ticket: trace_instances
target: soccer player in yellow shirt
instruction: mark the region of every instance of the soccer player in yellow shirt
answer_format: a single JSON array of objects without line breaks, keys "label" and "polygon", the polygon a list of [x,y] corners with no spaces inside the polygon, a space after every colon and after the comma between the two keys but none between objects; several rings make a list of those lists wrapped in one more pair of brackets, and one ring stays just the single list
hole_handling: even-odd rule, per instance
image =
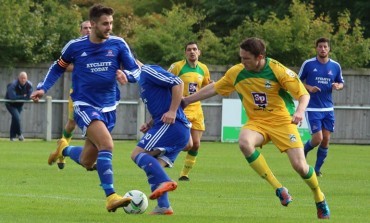
[{"label": "soccer player in yellow shirt", "polygon": [[[247,38],[240,45],[240,53],[241,63],[230,68],[220,80],[205,87],[198,92],[183,99],[183,106],[211,97],[217,94],[224,96],[228,95],[235,91],[239,94],[240,98],[249,118],[249,119],[242,128],[239,137],[239,145],[240,149],[250,166],[264,179],[272,186],[282,205],[287,206],[292,200],[287,188],[282,185],[273,174],[262,154],[255,147],[261,147],[271,140],[281,152],[286,153],[293,168],[303,179],[313,193],[317,209],[317,216],[321,219],[326,219],[330,217],[330,211],[324,196],[320,188],[314,169],[308,165],[305,159],[302,142],[296,125],[301,123],[310,97],[307,91],[297,75],[292,71],[273,59],[266,57],[266,48],[263,40],[256,38]],[[297,108],[295,109],[292,96],[299,102]]]},{"label": "soccer player in yellow shirt", "polygon": [[[179,77],[184,83],[184,87],[183,96],[185,97],[193,94],[199,91],[203,87],[210,83],[210,73],[207,66],[198,60],[201,53],[196,42],[190,42],[185,45],[185,55],[186,59],[173,63],[168,70],[170,72]],[[191,140],[184,150],[188,151],[185,160],[183,168],[180,174],[179,181],[189,181],[189,173],[194,166],[200,145],[200,141],[205,128],[203,111],[200,102],[198,101],[187,106],[184,111],[188,119],[192,123],[191,132]]]}]

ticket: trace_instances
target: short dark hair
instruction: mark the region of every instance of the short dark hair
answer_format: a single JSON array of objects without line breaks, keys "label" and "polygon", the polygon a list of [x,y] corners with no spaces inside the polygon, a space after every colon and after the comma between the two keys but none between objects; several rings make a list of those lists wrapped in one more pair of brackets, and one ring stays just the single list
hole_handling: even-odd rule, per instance
[{"label": "short dark hair", "polygon": [[114,10],[112,8],[103,6],[104,5],[98,4],[94,4],[90,9],[89,14],[89,18],[90,20],[95,22],[103,15],[112,15],[114,14]]},{"label": "short dark hair", "polygon": [[316,47],[317,47],[319,43],[328,43],[329,48],[330,46],[330,40],[328,38],[322,37],[316,40]]},{"label": "short dark hair", "polygon": [[251,37],[253,38],[248,38],[243,41],[240,45],[240,48],[251,53],[252,54],[256,57],[260,55],[266,56],[266,48],[265,44],[263,40],[255,37]]},{"label": "short dark hair", "polygon": [[193,41],[189,41],[191,42],[188,42],[185,46],[184,50],[186,51],[187,50],[187,46],[195,44],[195,46],[196,44],[198,48],[198,46],[197,42]]}]

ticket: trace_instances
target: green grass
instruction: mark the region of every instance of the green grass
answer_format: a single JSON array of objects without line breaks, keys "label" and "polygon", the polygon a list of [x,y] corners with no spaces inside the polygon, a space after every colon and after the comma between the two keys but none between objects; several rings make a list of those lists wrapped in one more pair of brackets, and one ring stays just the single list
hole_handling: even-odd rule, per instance
[{"label": "green grass", "polygon": [[[311,192],[303,181],[292,169],[285,154],[281,154],[274,146],[268,145],[261,150],[278,179],[290,190],[294,200],[288,207],[281,206],[271,187],[252,170],[242,156],[236,144],[228,144],[204,142],[202,144],[197,163],[190,176],[191,182],[180,182],[177,190],[170,193],[170,201],[175,212],[173,216],[129,215],[120,210],[115,213],[108,213],[105,209],[105,199],[96,172],[87,172],[68,158],[65,170],[59,171],[56,166],[48,166],[46,161],[49,153],[55,148],[56,143],[40,141],[11,142],[0,139],[0,222],[50,222],[54,223],[63,222],[141,222],[185,223],[252,222],[317,222],[316,210]],[[370,181],[368,176],[370,167],[370,146],[340,145],[331,145],[329,155],[322,171],[325,176],[319,179],[321,187],[327,198],[332,213],[331,222],[370,222]],[[137,189],[150,194],[145,175],[130,159],[130,154],[136,143],[132,141],[116,141],[113,161],[115,177],[115,187],[118,193],[123,195],[128,190]],[[181,153],[173,169],[167,169],[171,178],[177,179],[182,166],[185,153]],[[308,161],[313,165],[315,152],[310,152]],[[148,212],[156,205],[155,201],[149,200]],[[71,144],[82,145],[82,141],[74,140]]]}]

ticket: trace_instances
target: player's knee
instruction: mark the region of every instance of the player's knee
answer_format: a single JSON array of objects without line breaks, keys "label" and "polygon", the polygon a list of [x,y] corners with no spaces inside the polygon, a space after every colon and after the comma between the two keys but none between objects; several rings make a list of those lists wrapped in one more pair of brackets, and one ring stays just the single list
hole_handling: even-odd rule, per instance
[{"label": "player's knee", "polygon": [[145,150],[139,147],[137,147],[132,151],[131,155],[131,159],[135,162],[136,157],[141,153],[145,152]]},{"label": "player's knee", "polygon": [[239,147],[241,151],[245,157],[249,157],[254,152],[255,148],[252,144],[245,142],[239,142]]},{"label": "player's knee", "polygon": [[139,153],[138,152],[134,150],[134,152],[133,150],[131,154],[131,158],[135,163],[135,160],[137,156]]},{"label": "player's knee", "polygon": [[322,143],[323,139],[323,135],[321,134],[314,134],[311,140],[312,147],[313,146],[315,147]]},{"label": "player's knee", "polygon": [[191,150],[196,151],[198,150],[200,146],[200,142],[199,141],[195,142],[194,140],[192,147],[191,146]]},{"label": "player's knee", "polygon": [[191,136],[187,144],[183,149],[183,151],[188,151],[192,149],[193,147],[193,140],[191,138]]},{"label": "player's knee", "polygon": [[305,176],[307,174],[308,170],[308,165],[306,163],[297,161],[298,162],[294,162],[293,161],[292,166],[297,173],[301,176]]},{"label": "player's knee", "polygon": [[326,137],[324,137],[320,144],[322,147],[327,148],[328,148],[329,144],[329,141],[330,139]]},{"label": "player's knee", "polygon": [[83,167],[88,168],[86,169],[92,168],[95,163],[95,159],[94,161],[87,159],[80,159],[80,163]]},{"label": "player's knee", "polygon": [[113,150],[114,146],[113,141],[109,140],[103,140],[105,141],[100,141],[96,142],[95,146],[99,151],[104,150],[113,152]]}]

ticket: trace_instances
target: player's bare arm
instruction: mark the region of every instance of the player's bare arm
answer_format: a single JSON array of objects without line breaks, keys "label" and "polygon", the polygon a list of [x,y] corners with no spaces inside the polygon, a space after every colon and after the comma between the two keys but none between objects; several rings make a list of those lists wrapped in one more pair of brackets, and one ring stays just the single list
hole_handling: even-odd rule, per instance
[{"label": "player's bare arm", "polygon": [[210,83],[210,84],[200,89],[200,91],[196,92],[197,93],[191,95],[184,98],[181,104],[183,108],[192,103],[206,99],[216,95],[217,93],[214,87],[215,83],[214,81],[214,83]]},{"label": "player's bare arm", "polygon": [[172,98],[170,107],[168,112],[164,113],[161,120],[165,123],[167,124],[171,124],[175,123],[176,116],[176,112],[181,102],[183,91],[184,84],[183,82],[180,84],[172,87]]},{"label": "player's bare arm", "polygon": [[153,123],[153,119],[150,120],[150,121],[143,124],[142,125],[140,128],[140,131],[143,133],[145,133],[152,127]]},{"label": "player's bare arm", "polygon": [[303,119],[305,110],[308,104],[310,97],[307,93],[306,95],[302,95],[298,100],[298,102],[299,102],[296,110],[292,117],[292,123],[295,124],[301,124],[301,123]]}]

